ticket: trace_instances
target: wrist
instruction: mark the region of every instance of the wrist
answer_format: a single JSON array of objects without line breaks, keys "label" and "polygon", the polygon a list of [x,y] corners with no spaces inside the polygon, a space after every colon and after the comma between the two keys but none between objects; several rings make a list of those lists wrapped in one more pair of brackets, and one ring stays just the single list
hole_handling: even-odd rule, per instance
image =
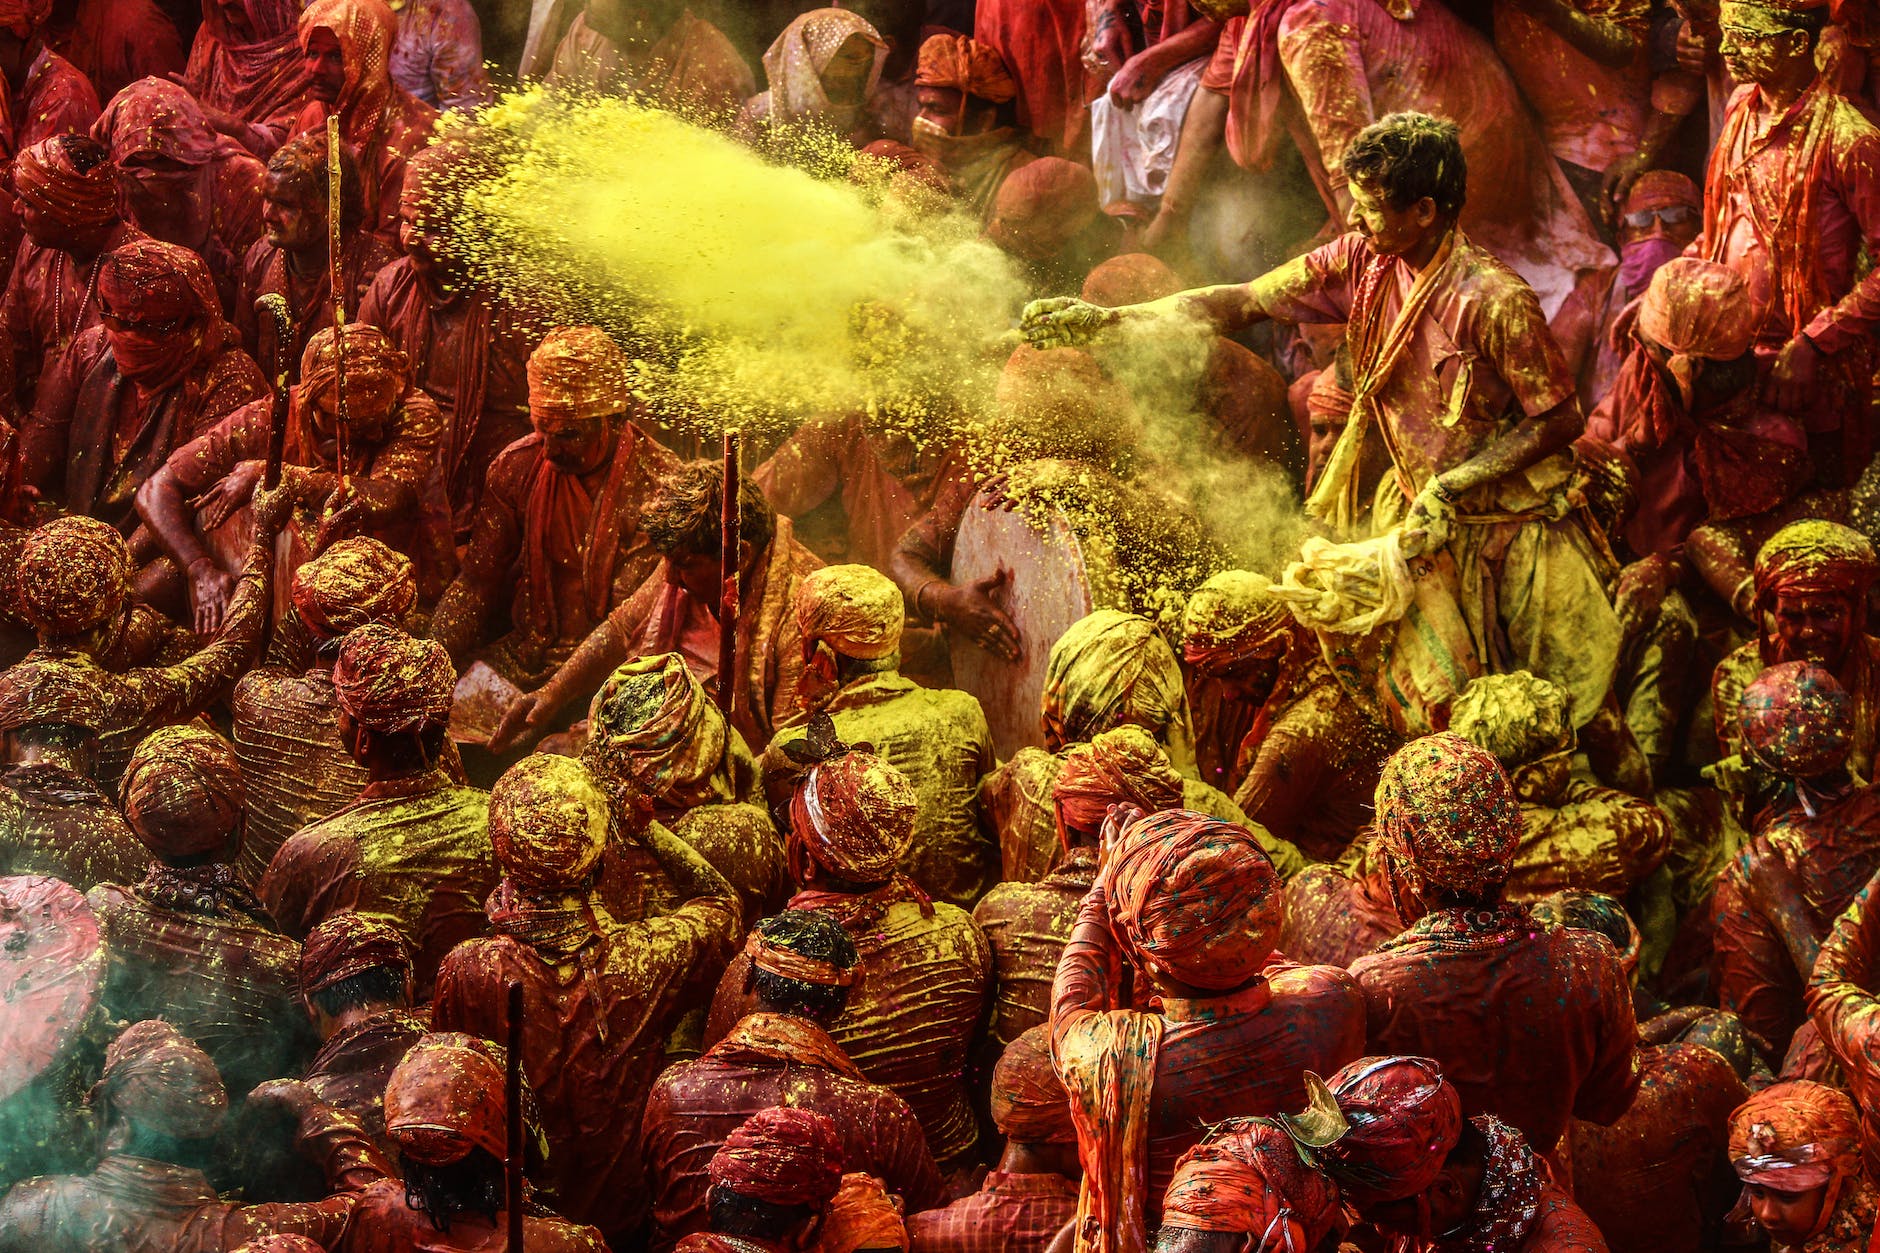
[{"label": "wrist", "polygon": [[185,569],[191,577],[195,577],[202,566],[215,566],[213,558],[206,554],[200,554],[187,562]]}]

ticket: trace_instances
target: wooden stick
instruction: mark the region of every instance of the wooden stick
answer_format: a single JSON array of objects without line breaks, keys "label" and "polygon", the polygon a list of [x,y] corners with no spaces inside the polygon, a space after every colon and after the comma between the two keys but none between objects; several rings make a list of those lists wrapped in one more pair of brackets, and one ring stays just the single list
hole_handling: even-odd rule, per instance
[{"label": "wooden stick", "polygon": [[256,313],[264,325],[271,325],[274,338],[270,359],[272,391],[271,424],[262,485],[270,491],[279,485],[284,458],[284,447],[288,413],[289,346],[292,339],[292,327],[288,303],[283,294],[270,292],[255,300]]},{"label": "wooden stick", "polygon": [[741,461],[740,433],[733,428],[723,434],[723,493],[721,515],[721,601],[718,614],[720,629],[717,700],[720,709],[729,720],[736,687],[735,665],[738,618],[740,610],[740,543],[741,521],[740,503]]},{"label": "wooden stick", "polygon": [[521,982],[509,982],[507,990],[507,1050],[505,1083],[506,1119],[505,1204],[507,1227],[507,1253],[522,1253],[524,1224],[523,1182],[524,1178],[525,1133],[521,1094],[522,1084],[523,988]]},{"label": "wooden stick", "polygon": [[343,491],[347,482],[349,451],[349,420],[345,336],[346,315],[344,305],[342,250],[342,168],[339,120],[336,114],[327,118],[328,160],[328,208],[329,278],[335,334],[335,354],[337,378],[337,468],[339,488]]}]

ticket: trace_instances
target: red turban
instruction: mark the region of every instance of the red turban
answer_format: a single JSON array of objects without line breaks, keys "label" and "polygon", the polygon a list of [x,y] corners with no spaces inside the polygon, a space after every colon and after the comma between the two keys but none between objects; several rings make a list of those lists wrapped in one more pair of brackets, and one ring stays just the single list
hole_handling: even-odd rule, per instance
[{"label": "red turban", "polygon": [[1417,1057],[1366,1057],[1350,1063],[1332,1077],[1328,1084],[1349,1126],[1340,1140],[1321,1151],[1321,1159],[1348,1196],[1360,1202],[1384,1202],[1416,1196],[1432,1185],[1462,1134],[1461,1098],[1434,1060]]},{"label": "red turban", "polygon": [[[1853,1100],[1840,1090],[1808,1080],[1780,1082],[1756,1093],[1734,1111],[1729,1122],[1728,1152],[1740,1180],[1786,1191],[1807,1191],[1857,1173],[1859,1166],[1859,1112]],[[1832,1201],[1823,1210],[1832,1212]]]},{"label": "red turban", "polygon": [[1694,364],[1698,360],[1733,361],[1748,352],[1758,323],[1758,312],[1744,277],[1728,266],[1694,257],[1675,257],[1661,265],[1653,275],[1640,304],[1637,320],[1638,334],[1669,353],[1666,365],[1687,405],[1690,401]]},{"label": "red turban", "polygon": [[146,77],[128,85],[109,101],[92,129],[92,137],[108,147],[115,162],[121,165],[133,156],[158,155],[193,167],[207,164],[214,155],[218,139],[203,110],[188,89],[164,78]]},{"label": "red turban", "polygon": [[916,86],[951,89],[993,104],[1001,104],[1015,99],[1018,87],[996,47],[960,35],[936,34],[927,38],[919,48],[916,75]]},{"label": "red turban", "polygon": [[609,805],[592,773],[580,761],[556,754],[536,753],[517,762],[494,784],[489,801],[489,832],[496,855],[510,881],[520,888],[541,891],[568,890],[584,886],[606,849],[610,824]]},{"label": "red turban", "polygon": [[444,647],[433,641],[416,639],[392,626],[374,623],[353,630],[343,640],[332,675],[337,706],[364,728],[380,734],[416,733],[445,725],[449,716],[457,676]]},{"label": "red turban", "polygon": [[1177,809],[1149,816],[1130,824],[1111,858],[1104,879],[1111,916],[1119,932],[1152,969],[1195,988],[1230,991],[1249,983],[1270,961],[1283,916],[1282,882],[1268,855],[1248,829],[1196,812]]},{"label": "red turban", "polygon": [[411,559],[374,538],[361,536],[339,540],[299,567],[294,576],[291,595],[296,611],[312,633],[321,640],[337,639],[366,624],[379,623],[400,628],[416,600],[417,591]]},{"label": "red turban", "polygon": [[1277,1237],[1267,1247],[1287,1247],[1283,1222],[1297,1223],[1305,1232],[1304,1248],[1317,1248],[1337,1223],[1340,1213],[1339,1189],[1325,1173],[1306,1164],[1288,1134],[1268,1119],[1234,1118],[1210,1129],[1202,1141],[1178,1160],[1163,1204],[1163,1228]]},{"label": "red turban", "polygon": [[1319,372],[1313,382],[1307,397],[1307,408],[1310,415],[1338,418],[1341,426],[1347,420],[1355,398],[1352,392],[1339,384],[1335,367],[1327,367]]},{"label": "red turban", "polygon": [[1166,747],[1179,769],[1190,737],[1187,697],[1179,662],[1152,622],[1141,616],[1108,609],[1096,611],[1079,620],[1051,647],[1041,703],[1041,723],[1047,749],[1053,750],[1092,739],[1105,730],[1128,724],[1141,726]]},{"label": "red turban", "polygon": [[227,1108],[226,1092],[216,1066],[204,1052],[167,1023],[149,1019],[126,1028],[106,1049],[102,1079],[92,1089],[91,1104],[105,1104],[138,1127],[180,1139],[192,1140],[210,1137],[220,1128]]},{"label": "red turban", "polygon": [[28,535],[19,553],[14,575],[15,602],[21,616],[40,632],[54,637],[80,634],[116,617],[130,596],[131,556],[122,536],[111,526],[89,517],[67,516],[44,523]]},{"label": "red turban", "polygon": [[24,660],[0,673],[0,731],[10,731],[21,727],[63,724],[99,733],[118,729],[102,690],[98,668],[60,659]]},{"label": "red turban", "polygon": [[1184,796],[1184,780],[1155,740],[1141,728],[1131,725],[1104,732],[1090,742],[1073,746],[1066,754],[1052,791],[1060,841],[1068,851],[1070,827],[1087,832],[1099,829],[1112,804],[1128,804],[1149,814],[1181,807]]},{"label": "red turban", "polygon": [[423,1037],[407,1051],[386,1084],[383,1107],[386,1132],[404,1158],[439,1167],[460,1161],[475,1149],[481,1148],[500,1162],[506,1158],[505,1079],[503,1068],[486,1053],[452,1037]]},{"label": "red turban", "polygon": [[1524,829],[1520,811],[1511,783],[1502,766],[1490,752],[1451,732],[1416,739],[1399,750],[1387,761],[1376,790],[1376,827],[1383,851],[1425,884],[1478,896],[1505,883]]},{"label": "red turban", "polygon": [[1095,176],[1087,166],[1061,158],[1043,156],[1008,174],[999,188],[985,235],[1001,248],[1025,261],[1046,261],[1056,256],[1101,213]]},{"label": "red turban", "polygon": [[1071,1144],[1077,1141],[1068,1092],[1056,1072],[1052,1057],[1049,1024],[1041,1024],[1027,1030],[1008,1044],[995,1066],[991,1079],[990,1108],[992,1120],[1000,1132],[1015,1142],[1030,1144]]},{"label": "red turban", "polygon": [[802,863],[804,857],[846,881],[872,884],[890,879],[913,838],[918,809],[917,795],[907,777],[889,762],[868,752],[853,751],[810,768],[798,786],[791,803],[789,844],[793,872],[800,882],[807,868]]},{"label": "red turban", "polygon": [[1831,672],[1813,662],[1795,661],[1768,667],[1744,690],[1738,705],[1738,723],[1747,754],[1769,769],[1790,779],[1813,780],[1844,765],[1852,745],[1853,701]]},{"label": "red turban", "polygon": [[864,660],[880,660],[898,652],[905,613],[901,592],[892,580],[866,565],[838,565],[819,568],[803,578],[795,601],[795,617],[807,651],[823,641],[840,656]]},{"label": "red turban", "polygon": [[1087,302],[1106,307],[1119,307],[1153,301],[1181,291],[1184,287],[1172,269],[1157,257],[1146,253],[1130,253],[1109,258],[1092,269],[1083,283],[1080,297]]},{"label": "red turban", "polygon": [[774,1107],[757,1112],[732,1132],[710,1161],[707,1173],[711,1182],[741,1196],[780,1206],[802,1206],[822,1211],[838,1191],[843,1173],[843,1147],[836,1123],[825,1114],[797,1108]]},{"label": "red turban", "polygon": [[15,166],[16,187],[21,200],[48,217],[70,228],[103,227],[118,220],[116,166],[107,158],[83,170],[72,158],[74,144],[89,148],[90,142],[72,135],[59,135],[40,142],[18,154]]},{"label": "red turban", "polygon": [[228,854],[243,813],[243,780],[233,745],[215,732],[194,724],[158,728],[139,743],[122,778],[121,795],[125,815],[138,839],[159,858],[174,859]]},{"label": "red turban", "polygon": [[328,916],[308,934],[303,943],[298,970],[299,986],[303,999],[371,969],[390,968],[409,974],[411,967],[411,949],[402,932],[384,917],[345,910]]},{"label": "red turban", "polygon": [[538,422],[546,420],[590,419],[623,412],[630,400],[627,356],[606,332],[595,326],[573,326],[551,330],[530,355],[527,364],[528,394],[531,417]]},{"label": "red turban", "polygon": [[636,658],[619,666],[595,695],[589,711],[590,733],[581,757],[618,805],[634,805],[649,813],[654,803],[693,798],[695,789],[723,768],[729,745],[729,724],[677,652]]},{"label": "red turban", "polygon": [[[411,374],[410,360],[381,328],[370,324],[353,322],[346,325],[344,333],[349,400],[366,391],[389,391],[401,396],[409,389]],[[303,398],[311,398],[337,385],[338,367],[336,348],[338,333],[329,325],[314,333],[303,350],[301,380],[296,393]]]},{"label": "red turban", "polygon": [[1627,215],[1648,210],[1681,205],[1701,209],[1702,193],[1687,175],[1673,170],[1655,169],[1641,174],[1634,182],[1626,198],[1622,212]]},{"label": "red turban", "polygon": [[1833,522],[1817,519],[1793,523],[1781,529],[1760,548],[1755,562],[1754,581],[1758,605],[1769,608],[1775,596],[1821,593],[1845,596],[1860,603],[1880,572],[1872,543],[1858,531]]},{"label": "red turban", "polygon": [[122,245],[105,256],[96,281],[101,305],[115,316],[137,323],[159,323],[195,319],[221,320],[221,306],[210,271],[200,257],[189,249],[154,239],[141,238]]},{"label": "red turban", "polygon": [[1231,569],[1211,576],[1190,596],[1183,618],[1183,657],[1189,664],[1200,667],[1227,666],[1250,658],[1272,648],[1288,634],[1294,620],[1286,604],[1270,592],[1271,581],[1258,574]]},{"label": "red turban", "polygon": [[908,1249],[910,1245],[898,1198],[889,1195],[882,1180],[865,1173],[856,1172],[843,1175],[839,1189],[827,1207],[816,1246],[819,1253],[857,1253],[862,1250]]}]

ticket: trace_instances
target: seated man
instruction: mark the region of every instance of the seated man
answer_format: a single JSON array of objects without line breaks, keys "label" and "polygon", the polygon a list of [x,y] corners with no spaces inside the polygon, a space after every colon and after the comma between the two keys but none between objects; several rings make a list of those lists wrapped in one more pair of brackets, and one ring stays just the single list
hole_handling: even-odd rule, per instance
[{"label": "seated man", "polygon": [[785,1253],[806,1253],[822,1247],[817,1238],[843,1181],[841,1140],[832,1118],[818,1112],[778,1107],[757,1112],[735,1130],[709,1162],[708,1225],[705,1232],[688,1235],[677,1247],[677,1253],[747,1253],[754,1247]]},{"label": "seated man", "polygon": [[461,671],[478,655],[508,681],[533,689],[555,672],[590,632],[643,583],[659,560],[640,525],[641,512],[659,480],[677,468],[678,460],[629,419],[628,360],[616,343],[596,326],[552,330],[529,357],[529,414],[535,431],[502,450],[490,464],[462,567],[432,616],[431,637],[444,644]]},{"label": "seated man", "polygon": [[1755,1230],[1768,1238],[1772,1253],[1856,1253],[1869,1245],[1878,1207],[1874,1186],[1857,1149],[1857,1110],[1847,1094],[1826,1085],[1802,1080],[1778,1083],[1752,1096],[1731,1115],[1728,1152],[1743,1187],[1741,1206],[1747,1209]]},{"label": "seated man", "polygon": [[1011,105],[1018,87],[997,48],[962,35],[938,32],[929,36],[920,46],[915,82],[919,111],[912,125],[912,145],[940,166],[956,198],[981,221],[989,217],[999,188],[1011,172],[1034,159],[1012,117]]},{"label": "seated man", "polygon": [[680,0],[602,0],[586,4],[558,40],[551,29],[540,42],[533,31],[523,59],[524,73],[542,76],[549,85],[646,98],[657,106],[707,116],[733,114],[756,90],[752,72],[730,38]]},{"label": "seated man", "polygon": [[1162,1206],[1162,1221],[1154,1253],[1226,1253],[1258,1247],[1256,1241],[1272,1241],[1271,1248],[1300,1249],[1324,1248],[1329,1237],[1345,1223],[1337,1186],[1312,1158],[1308,1120],[1324,1116],[1326,1101],[1315,1093],[1316,1104],[1300,1115],[1275,1118],[1232,1118],[1210,1125],[1202,1140],[1178,1161]]},{"label": "seated man", "polygon": [[425,1021],[412,1012],[412,971],[409,944],[395,926],[377,915],[343,911],[323,921],[304,938],[298,969],[299,991],[314,1031],[322,1042],[301,1077],[321,1100],[350,1114],[373,1138],[385,1141],[383,1099],[390,1074],[427,1029]]},{"label": "seated man", "polygon": [[[797,700],[803,710],[825,712],[844,741],[866,743],[908,777],[920,800],[913,841],[899,869],[932,897],[970,908],[995,881],[997,853],[992,838],[983,830],[977,795],[981,779],[996,765],[991,733],[978,699],[962,691],[921,687],[899,673],[900,645],[905,616],[901,592],[888,577],[865,565],[842,565],[814,570],[800,584],[793,612],[804,653]],[[801,770],[791,759],[793,750],[800,752],[807,730],[800,716],[779,732],[764,753],[762,772],[772,808],[787,804],[791,781]]]}]

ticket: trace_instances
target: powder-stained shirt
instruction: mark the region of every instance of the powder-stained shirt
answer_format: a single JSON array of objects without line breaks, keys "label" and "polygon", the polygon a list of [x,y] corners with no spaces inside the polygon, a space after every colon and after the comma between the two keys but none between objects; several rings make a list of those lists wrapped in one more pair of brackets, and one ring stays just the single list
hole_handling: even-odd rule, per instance
[{"label": "powder-stained shirt", "polygon": [[107,794],[94,780],[49,763],[0,766],[0,875],[42,875],[59,879],[82,891],[107,882],[134,882],[142,877],[150,857]]},{"label": "powder-stained shirt", "polygon": [[483,63],[481,31],[476,12],[466,0],[406,0],[397,11],[397,33],[389,59],[389,72],[392,82],[422,102],[440,110],[473,110],[490,101],[493,95]]},{"label": "powder-stained shirt", "polygon": [[1866,1172],[1871,1179],[1880,1168],[1880,999],[1874,992],[1880,981],[1880,882],[1870,880],[1856,895],[1820,948],[1807,995],[1807,1009],[1829,1051],[1842,1067],[1849,1090],[1861,1109],[1861,1149]]},{"label": "powder-stained shirt", "polygon": [[1533,901],[1559,890],[1576,889],[1623,897],[1663,861],[1671,845],[1671,824],[1656,804],[1613,789],[1574,780],[1552,804],[1522,803],[1523,834],[1505,896],[1509,901]]},{"label": "powder-stained shirt", "polygon": [[995,1170],[988,1173],[980,1189],[943,1208],[911,1215],[906,1222],[912,1253],[1043,1253],[1055,1236],[1077,1213],[1079,1183],[1054,1174],[1019,1174]]},{"label": "powder-stained shirt", "polygon": [[1381,875],[1351,875],[1339,867],[1321,864],[1309,866],[1287,883],[1285,916],[1279,948],[1289,959],[1306,964],[1323,964],[1346,967],[1400,933],[1402,926]]},{"label": "powder-stained shirt", "polygon": [[245,830],[237,865],[245,881],[258,884],[277,850],[297,831],[350,805],[370,782],[369,773],[355,762],[339,738],[330,667],[321,666],[298,675],[275,666],[251,671],[238,682],[231,697],[232,738],[242,771]]},{"label": "powder-stained shirt", "polygon": [[1049,1020],[1052,987],[1060,958],[1095,873],[1095,850],[1086,846],[1073,849],[1057,867],[1037,883],[1005,882],[994,887],[975,907],[973,915],[991,947],[995,969],[995,1001],[991,1035],[998,1044],[1005,1045],[1030,1028]]}]

